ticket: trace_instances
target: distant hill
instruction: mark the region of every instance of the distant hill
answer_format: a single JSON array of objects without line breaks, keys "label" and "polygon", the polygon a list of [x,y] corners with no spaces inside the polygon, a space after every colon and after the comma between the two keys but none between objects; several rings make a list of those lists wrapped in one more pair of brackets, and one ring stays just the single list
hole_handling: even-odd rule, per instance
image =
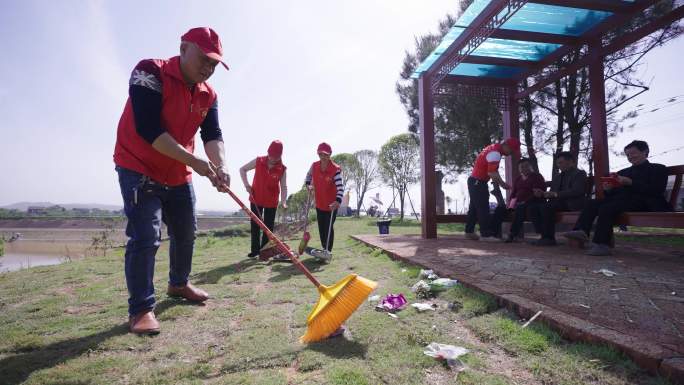
[{"label": "distant hill", "polygon": [[[47,207],[51,206],[58,205],[67,209],[80,208],[99,209],[113,211],[122,209],[123,207],[119,205],[112,205],[92,203],[66,203],[66,204],[47,202],[19,202],[4,206],[0,206],[0,208],[7,209],[15,209],[21,211],[27,211],[27,208],[31,206]],[[197,215],[210,216],[228,216],[233,215],[233,212],[213,210],[197,210]]]},{"label": "distant hill", "polygon": [[63,204],[59,203],[57,204],[50,202],[18,202],[12,204],[0,207],[6,209],[14,209],[22,211],[27,211],[28,206],[37,206],[46,207],[51,206],[58,205],[67,209],[80,208],[88,208],[92,209],[95,208],[103,210],[121,210],[123,206],[119,205],[112,205],[92,203],[69,203]]}]

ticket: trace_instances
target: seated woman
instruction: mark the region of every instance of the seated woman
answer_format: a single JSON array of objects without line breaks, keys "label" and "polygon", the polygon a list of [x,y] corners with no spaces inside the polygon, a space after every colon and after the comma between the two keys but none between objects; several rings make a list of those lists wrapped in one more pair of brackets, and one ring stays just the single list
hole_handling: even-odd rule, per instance
[{"label": "seated woman", "polygon": [[602,184],[605,194],[605,199],[589,201],[582,211],[573,231],[563,234],[567,238],[584,242],[588,241],[590,232],[594,219],[598,217],[593,239],[593,245],[587,254],[596,256],[611,255],[609,244],[613,227],[618,216],[624,212],[629,211],[655,212],[672,210],[664,195],[668,179],[666,166],[659,164],[650,163],[647,158],[649,153],[648,144],[644,141],[635,140],[627,145],[624,149],[625,155],[632,166],[619,171],[613,178],[607,178]]},{"label": "seated woman", "polygon": [[523,158],[518,161],[518,167],[520,174],[514,182],[508,205],[508,208],[514,210],[514,216],[508,236],[504,242],[509,243],[519,240],[522,227],[527,215],[527,210],[530,204],[542,200],[539,198],[535,197],[533,191],[537,189],[545,189],[545,180],[543,176],[535,171],[529,159]]}]

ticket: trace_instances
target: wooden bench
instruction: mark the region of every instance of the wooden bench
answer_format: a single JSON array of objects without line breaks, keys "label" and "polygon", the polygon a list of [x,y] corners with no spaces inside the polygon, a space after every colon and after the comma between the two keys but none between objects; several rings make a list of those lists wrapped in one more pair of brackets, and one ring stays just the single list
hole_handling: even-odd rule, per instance
[{"label": "wooden bench", "polygon": [[[684,228],[684,212],[628,212],[621,215],[617,220],[616,225],[621,225],[645,227],[674,228]],[[681,189],[684,170],[684,165],[667,167],[668,176],[675,176],[674,183],[668,199],[673,208],[678,208],[677,201]],[[467,220],[467,215],[461,214],[452,214],[450,215],[437,215],[437,223],[465,223]],[[575,224],[581,212],[558,212],[556,216],[557,223]],[[588,177],[588,197],[590,197],[593,184],[593,177]],[[506,220],[511,221],[510,215]]]},{"label": "wooden bench", "polygon": [[[619,217],[615,224],[622,225],[644,227],[675,228],[684,228],[684,212],[626,212]],[[678,208],[677,201],[681,189],[684,170],[684,165],[672,166],[667,168],[668,176],[675,176],[674,183],[668,200],[673,208]],[[574,224],[578,219],[580,212],[558,212],[556,216],[557,223],[567,223]]]}]

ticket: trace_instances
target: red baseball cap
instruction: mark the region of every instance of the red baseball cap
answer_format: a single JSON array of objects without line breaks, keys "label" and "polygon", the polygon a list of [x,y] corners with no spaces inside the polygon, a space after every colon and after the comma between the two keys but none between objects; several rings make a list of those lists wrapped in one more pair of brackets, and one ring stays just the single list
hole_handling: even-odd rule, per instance
[{"label": "red baseball cap", "polygon": [[283,143],[278,140],[274,140],[269,146],[267,151],[268,155],[275,158],[279,158],[282,156],[283,148]]},{"label": "red baseball cap", "polygon": [[330,155],[332,152],[331,146],[328,144],[324,142],[323,142],[321,143],[320,143],[317,149],[317,153],[324,153],[328,155]]},{"label": "red baseball cap", "polygon": [[195,44],[209,57],[220,62],[228,70],[229,68],[222,59],[223,54],[222,45],[218,34],[212,29],[208,27],[199,27],[197,28],[193,28],[181,36],[181,41],[190,42]]},{"label": "red baseball cap", "polygon": [[520,156],[520,146],[521,146],[520,142],[518,138],[509,138],[504,141],[504,145],[505,143],[516,155]]}]

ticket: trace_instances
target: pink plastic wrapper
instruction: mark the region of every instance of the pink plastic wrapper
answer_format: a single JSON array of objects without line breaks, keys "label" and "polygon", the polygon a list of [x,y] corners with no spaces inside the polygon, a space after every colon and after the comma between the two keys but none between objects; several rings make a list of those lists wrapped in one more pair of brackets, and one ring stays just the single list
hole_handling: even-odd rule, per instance
[{"label": "pink plastic wrapper", "polygon": [[394,312],[402,309],[407,303],[407,301],[403,294],[390,294],[383,298],[380,302],[376,307],[377,310],[383,311]]}]

